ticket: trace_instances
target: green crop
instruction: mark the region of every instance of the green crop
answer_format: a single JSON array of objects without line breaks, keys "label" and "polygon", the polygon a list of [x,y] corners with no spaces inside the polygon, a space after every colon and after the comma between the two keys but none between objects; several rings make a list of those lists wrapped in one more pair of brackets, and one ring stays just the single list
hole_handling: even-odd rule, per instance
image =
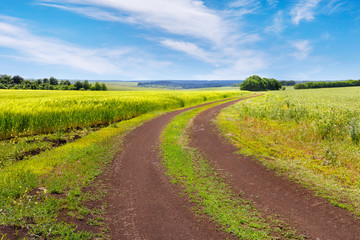
[{"label": "green crop", "polygon": [[145,113],[175,109],[211,100],[235,96],[242,94],[238,91],[170,91],[108,92],[83,92],[35,91],[0,90],[0,140],[20,136],[52,132],[72,128],[78,128],[87,127],[120,121],[130,119]]},{"label": "green crop", "polygon": [[334,204],[348,209],[360,215],[360,135],[360,87],[351,88],[317,89],[297,91],[288,91],[271,93],[259,98],[247,100],[222,112],[218,118],[218,125],[229,139],[239,147],[241,153],[254,155],[261,159],[265,165],[284,173],[317,191],[317,193],[327,198]]}]

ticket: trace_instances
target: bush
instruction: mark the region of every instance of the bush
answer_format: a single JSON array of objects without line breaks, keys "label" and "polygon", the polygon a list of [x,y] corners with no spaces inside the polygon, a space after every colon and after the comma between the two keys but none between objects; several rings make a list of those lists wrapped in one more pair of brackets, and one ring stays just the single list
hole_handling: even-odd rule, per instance
[{"label": "bush", "polygon": [[242,90],[257,91],[276,90],[277,90],[281,89],[282,85],[281,86],[280,82],[275,79],[271,78],[270,79],[266,78],[262,78],[256,75],[254,75],[249,77],[240,85],[240,89]]}]

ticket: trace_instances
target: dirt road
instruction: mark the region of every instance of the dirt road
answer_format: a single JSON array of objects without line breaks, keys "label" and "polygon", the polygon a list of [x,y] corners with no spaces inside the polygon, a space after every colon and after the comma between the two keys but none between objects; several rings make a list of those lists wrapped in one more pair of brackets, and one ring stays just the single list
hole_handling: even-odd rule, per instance
[{"label": "dirt road", "polygon": [[277,176],[273,171],[267,169],[258,162],[250,157],[244,157],[234,154],[236,148],[227,142],[221,137],[219,132],[211,121],[223,107],[229,106],[232,103],[226,103],[207,110],[203,112],[195,118],[193,127],[191,131],[192,146],[197,148],[212,162],[219,168],[225,170],[228,174],[227,179],[236,191],[242,191],[245,197],[252,200],[259,209],[269,214],[278,214],[284,217],[289,224],[299,230],[299,232],[311,239],[322,240],[351,240],[360,239],[360,221],[356,220],[348,211],[334,206],[330,204],[324,199],[317,197],[310,191],[293,182],[291,182],[286,178]]},{"label": "dirt road", "polygon": [[105,220],[110,229],[110,237],[115,240],[120,239],[167,239],[232,239],[232,236],[223,232],[216,230],[216,226],[206,219],[198,217],[191,211],[192,205],[186,199],[186,197],[180,197],[181,190],[169,182],[169,178],[163,173],[165,172],[160,163],[160,158],[157,149],[160,139],[160,135],[163,129],[171,120],[174,116],[186,110],[180,110],[163,115],[144,124],[134,130],[124,138],[124,143],[123,150],[116,157],[111,166],[111,170],[107,177],[106,184],[107,184],[109,193],[106,200],[108,205],[109,213]]}]

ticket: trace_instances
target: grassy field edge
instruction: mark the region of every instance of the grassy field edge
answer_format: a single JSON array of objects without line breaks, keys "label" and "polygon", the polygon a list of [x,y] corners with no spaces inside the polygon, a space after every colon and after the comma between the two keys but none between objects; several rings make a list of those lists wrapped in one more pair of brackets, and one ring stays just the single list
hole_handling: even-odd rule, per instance
[{"label": "grassy field edge", "polygon": [[[238,127],[235,120],[239,118],[236,109],[237,105],[234,105],[222,110],[216,119],[216,124],[222,135],[238,148],[238,153],[247,156],[251,155],[256,157],[264,166],[275,171],[280,174],[286,176],[291,180],[297,182],[303,186],[314,191],[315,194],[324,198],[334,205],[348,210],[354,214],[359,218],[360,216],[360,204],[359,206],[360,194],[359,189],[355,187],[349,187],[340,183],[338,179],[331,175],[325,175],[320,167],[326,168],[326,165],[317,166],[312,163],[319,160],[314,158],[304,158],[302,154],[301,150],[291,149],[285,148],[288,146],[279,146],[282,140],[279,138],[274,138],[272,134],[264,135],[262,131],[270,131],[271,127],[285,129],[287,125],[278,123],[274,120],[270,121],[253,120],[249,117],[247,120],[252,127],[251,131],[255,134],[260,134],[260,137],[255,137],[251,135],[244,134],[245,129]],[[286,131],[281,133],[286,137]]]}]

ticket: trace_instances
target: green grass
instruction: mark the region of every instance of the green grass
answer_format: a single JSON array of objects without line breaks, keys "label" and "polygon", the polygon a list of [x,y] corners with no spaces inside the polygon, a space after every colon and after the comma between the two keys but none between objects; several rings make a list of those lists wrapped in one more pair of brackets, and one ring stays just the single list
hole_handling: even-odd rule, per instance
[{"label": "green grass", "polygon": [[69,131],[65,131],[48,134],[36,135],[32,136],[0,141],[0,167],[3,168],[7,166],[15,163],[19,161],[28,159],[35,155],[39,154],[44,151],[53,149],[54,148],[76,140],[87,135],[93,131],[98,129],[84,128],[86,129],[81,129]]},{"label": "green grass", "polygon": [[248,155],[256,155],[265,165],[282,173],[312,189],[319,195],[326,198],[333,204],[347,209],[360,216],[360,148],[359,144],[360,134],[360,88],[354,87],[352,88],[317,89],[290,91],[282,91],[271,93],[259,98],[245,101],[222,111],[217,120],[218,125],[226,137],[239,148],[240,153]]},{"label": "green grass", "polygon": [[180,184],[191,201],[195,202],[198,205],[196,211],[201,214],[206,214],[225,231],[234,235],[242,239],[272,239],[276,236],[293,239],[298,238],[293,231],[284,226],[280,229],[272,228],[275,224],[269,218],[267,221],[262,218],[260,212],[256,210],[250,202],[245,200],[234,194],[229,186],[224,180],[203,157],[199,154],[197,150],[188,146],[189,138],[186,132],[191,124],[191,119],[195,117],[200,112],[214,105],[211,105],[189,111],[177,116],[173,120],[166,128],[162,135],[162,148],[163,162],[167,170],[167,174],[171,177],[173,183]]}]

